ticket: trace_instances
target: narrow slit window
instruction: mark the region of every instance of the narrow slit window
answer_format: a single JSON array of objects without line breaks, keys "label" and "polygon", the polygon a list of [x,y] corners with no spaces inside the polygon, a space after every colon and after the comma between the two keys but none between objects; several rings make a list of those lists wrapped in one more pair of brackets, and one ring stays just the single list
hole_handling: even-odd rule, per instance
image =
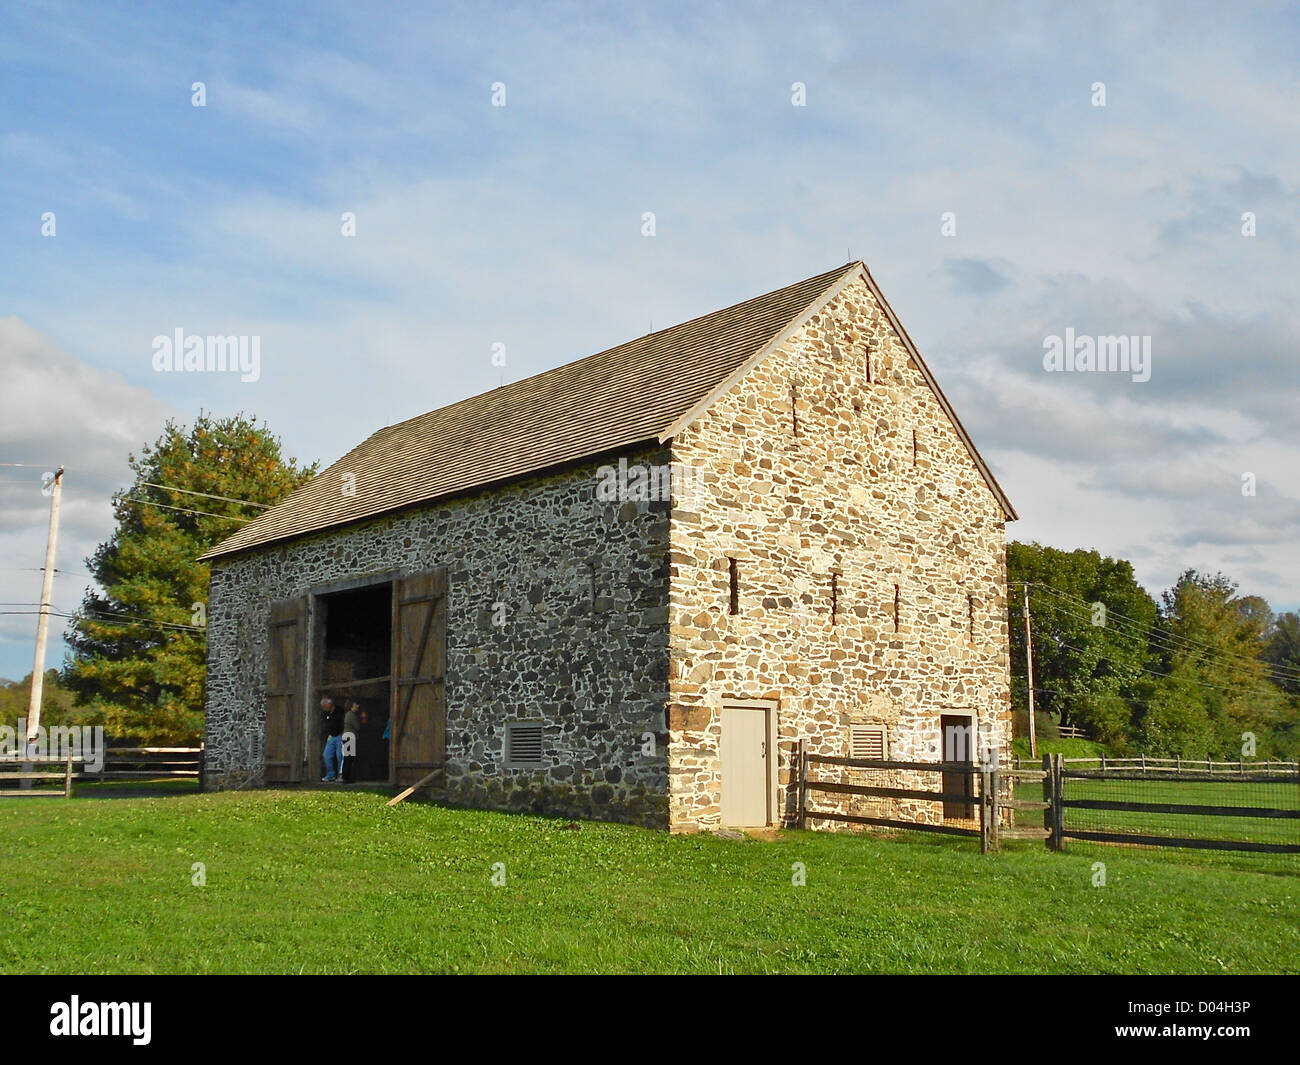
[{"label": "narrow slit window", "polygon": [[864,358],[865,380],[866,385],[872,384],[872,371],[871,350],[869,342],[865,350]]},{"label": "narrow slit window", "polygon": [[797,386],[791,385],[790,392],[792,435],[797,438],[799,434],[799,426],[797,408]]},{"label": "narrow slit window", "polygon": [[912,431],[912,464],[914,468],[917,464],[918,444],[918,436],[917,432],[914,428]]},{"label": "narrow slit window", "polygon": [[728,615],[739,615],[739,593],[738,560],[734,558],[728,558],[729,590],[729,596]]},{"label": "narrow slit window", "polygon": [[838,613],[838,574],[833,572],[831,575],[831,622],[833,626],[836,622]]},{"label": "narrow slit window", "polygon": [[893,611],[893,628],[895,633],[899,632],[900,612],[900,587],[896,583],[894,586]]}]

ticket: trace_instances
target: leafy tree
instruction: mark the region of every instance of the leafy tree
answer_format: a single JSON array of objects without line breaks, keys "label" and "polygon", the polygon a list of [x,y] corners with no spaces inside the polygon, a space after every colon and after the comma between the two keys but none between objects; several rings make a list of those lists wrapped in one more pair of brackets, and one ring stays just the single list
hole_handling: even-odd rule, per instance
[{"label": "leafy tree", "polygon": [[1275,618],[1273,627],[1266,640],[1262,657],[1270,666],[1271,678],[1276,685],[1292,695],[1300,695],[1300,615],[1293,612],[1279,615]]},{"label": "leafy tree", "polygon": [[[1282,724],[1286,703],[1269,680],[1269,666],[1261,657],[1265,649],[1265,635],[1273,619],[1266,603],[1257,597],[1238,597],[1236,584],[1221,573],[1209,575],[1188,569],[1162,597],[1160,622],[1155,638],[1163,671],[1178,685],[1181,699],[1197,701],[1209,722],[1208,748],[1214,755],[1232,760],[1241,756],[1244,732],[1256,735],[1258,756],[1268,753],[1270,735]],[[1194,685],[1200,690],[1194,697],[1187,686]]]},{"label": "leafy tree", "polygon": [[[40,722],[44,726],[71,724],[95,724],[92,714],[86,710],[79,710],[75,707],[73,694],[61,685],[58,670],[46,670],[42,693]],[[0,684],[0,723],[16,729],[19,719],[26,717],[29,708],[32,674],[28,674],[22,681]]]},{"label": "leafy tree", "polygon": [[1200,685],[1193,669],[1186,663],[1179,663],[1172,672],[1152,683],[1146,698],[1136,714],[1134,723],[1135,747],[1148,756],[1170,758],[1179,757],[1200,760],[1221,754],[1205,689]]},{"label": "leafy tree", "polygon": [[108,732],[144,743],[191,743],[202,733],[208,565],[197,557],[315,474],[317,465],[303,467],[283,456],[280,442],[261,424],[241,414],[220,419],[202,412],[190,429],[169,420],[158,440],[130,458],[135,483],[112,498],[118,528],[86,563],[101,589],[88,591],[67,638],[71,647],[62,676],[81,704],[96,704]]},{"label": "leafy tree", "polygon": [[1008,574],[1011,581],[1010,610],[1014,702],[1023,706],[1027,697],[1022,594],[1018,582],[1029,582],[1033,628],[1036,705],[1062,722],[1084,728],[1094,738],[1114,746],[1123,746],[1130,736],[1132,707],[1149,688],[1151,654],[1146,634],[1157,619],[1157,604],[1136,581],[1130,563],[1080,549],[1068,552],[1034,543],[1008,545]]}]

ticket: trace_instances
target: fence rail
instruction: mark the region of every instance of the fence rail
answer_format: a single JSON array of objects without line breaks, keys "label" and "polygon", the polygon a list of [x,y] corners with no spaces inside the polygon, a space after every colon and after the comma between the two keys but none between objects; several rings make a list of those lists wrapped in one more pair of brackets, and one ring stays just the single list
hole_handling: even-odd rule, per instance
[{"label": "fence rail", "polygon": [[[1108,764],[1106,768],[1082,768],[1099,760],[1062,760],[1056,802],[1062,817],[1061,838],[1103,843],[1276,854],[1300,854],[1300,768],[1294,763],[1193,763],[1194,769],[1179,767],[1171,774],[1167,766],[1134,766],[1130,758],[1122,765]],[[1214,772],[1214,766],[1231,765],[1230,772]]]},{"label": "fence rail", "polygon": [[[36,756],[19,760],[7,759],[0,761],[0,797],[48,797],[58,794],[66,798],[71,796],[73,759]],[[57,789],[46,787],[32,787],[36,782],[57,782],[62,786]],[[57,772],[39,770],[38,766],[52,766],[60,768]],[[10,781],[18,783],[18,787],[8,787]]]},{"label": "fence rail", "polygon": [[[799,745],[798,825],[821,821],[981,838],[981,850],[996,851],[1004,840],[1041,840],[1052,850],[1064,850],[1067,841],[1277,854],[1300,854],[1300,766],[1293,762],[1194,762],[1172,759],[1089,759],[1070,759],[1048,754],[1032,769],[1019,757],[1011,768],[963,763],[909,762],[844,758],[811,754]],[[929,804],[944,804],[940,818]],[[1016,823],[1025,813],[1033,823]]]},{"label": "fence rail", "polygon": [[[1010,794],[1017,780],[1045,780],[1042,770],[1001,770],[992,762],[982,765],[965,762],[917,762],[850,758],[810,754],[800,742],[798,754],[799,776],[797,823],[802,829],[812,820],[980,838],[982,852],[998,851],[1001,838],[1048,839],[1054,831],[1048,785],[1044,785],[1043,802],[1016,799]],[[897,785],[903,781],[885,784],[823,779],[816,771],[818,767],[873,773],[916,775],[939,774],[938,789]],[[900,816],[898,803],[944,804],[941,821]],[[1013,826],[1003,813],[1012,810],[1044,810],[1044,827]],[[836,810],[810,805],[815,795],[848,800]],[[853,797],[889,807],[867,813],[854,810]],[[951,791],[955,777],[961,788]],[[885,816],[891,810],[897,815]]]},{"label": "fence rail", "polygon": [[[1104,772],[1124,770],[1145,772],[1182,774],[1197,773],[1219,777],[1248,775],[1254,772],[1300,772],[1300,761],[1225,761],[1153,758],[1140,756],[1119,758],[1104,756],[1063,758],[1065,767],[1082,769],[1092,765]],[[1016,756],[1013,762],[1017,769],[1026,761],[1033,765],[1037,761]]]},{"label": "fence rail", "polygon": [[[102,764],[96,769],[87,767],[85,757],[69,756],[26,756],[22,754],[0,758],[0,797],[72,796],[73,783],[118,781],[138,783],[155,780],[194,780],[202,787],[204,752],[202,747],[119,747],[105,749]],[[61,780],[63,787],[58,790],[48,787],[32,787],[29,782]],[[59,766],[63,770],[57,773],[29,768],[35,766]],[[5,786],[7,781],[16,781],[21,786],[12,789]]]}]

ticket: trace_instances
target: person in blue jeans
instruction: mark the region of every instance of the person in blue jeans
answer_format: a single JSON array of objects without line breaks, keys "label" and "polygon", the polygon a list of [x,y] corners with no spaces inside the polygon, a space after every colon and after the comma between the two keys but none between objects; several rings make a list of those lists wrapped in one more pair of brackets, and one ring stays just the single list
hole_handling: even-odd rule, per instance
[{"label": "person in blue jeans", "polygon": [[323,722],[326,733],[324,752],[325,775],[321,782],[334,782],[340,779],[342,763],[342,734],[344,727],[344,710],[336,706],[330,696],[322,698],[320,705],[323,713]]}]

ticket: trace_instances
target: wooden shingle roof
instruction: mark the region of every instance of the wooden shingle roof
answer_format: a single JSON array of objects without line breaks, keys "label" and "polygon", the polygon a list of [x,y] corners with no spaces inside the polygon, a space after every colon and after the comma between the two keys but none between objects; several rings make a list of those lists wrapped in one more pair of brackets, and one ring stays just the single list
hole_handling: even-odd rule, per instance
[{"label": "wooden shingle roof", "polygon": [[[853,263],[822,274],[380,430],[314,478],[201,557],[212,559],[368,518],[599,454],[654,440],[787,329],[859,264]],[[344,495],[345,474],[355,476],[356,494]]]}]

